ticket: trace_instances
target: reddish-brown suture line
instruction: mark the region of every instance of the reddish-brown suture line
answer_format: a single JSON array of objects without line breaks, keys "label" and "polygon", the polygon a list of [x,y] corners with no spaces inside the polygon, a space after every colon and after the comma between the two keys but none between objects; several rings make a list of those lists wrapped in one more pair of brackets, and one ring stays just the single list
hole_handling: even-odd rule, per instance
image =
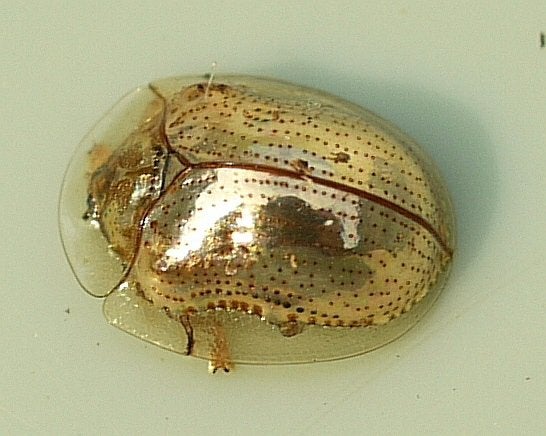
[{"label": "reddish-brown suture line", "polygon": [[[165,123],[167,102],[164,96],[151,84],[149,84],[150,90],[160,98],[164,103],[160,132],[165,146],[170,153],[185,167],[173,180],[177,180],[181,175],[190,173],[192,169],[214,169],[229,168],[247,170],[251,170],[270,174],[274,176],[282,176],[299,180],[311,180],[319,186],[325,186],[363,198],[394,211],[395,212],[419,225],[431,234],[449,257],[453,257],[453,250],[442,238],[436,229],[427,221],[422,217],[388,200],[364,190],[302,172],[293,171],[268,165],[240,163],[225,161],[213,161],[197,163],[192,163],[185,157],[174,150],[165,132]],[[149,211],[154,207],[156,202],[153,202],[143,216],[143,220],[147,216]],[[131,263],[131,265],[136,257],[136,252]]]},{"label": "reddish-brown suture line", "polygon": [[227,168],[256,171],[270,174],[274,176],[279,176],[301,180],[310,180],[320,186],[324,186],[355,195],[356,196],[373,202],[381,206],[388,208],[419,225],[430,233],[434,237],[445,252],[451,257],[454,254],[452,250],[441,237],[435,228],[421,216],[410,211],[386,199],[366,191],[334,181],[315,176],[314,175],[266,165],[215,161],[211,161],[193,164],[185,162],[188,166],[185,171],[189,169],[216,169]]}]

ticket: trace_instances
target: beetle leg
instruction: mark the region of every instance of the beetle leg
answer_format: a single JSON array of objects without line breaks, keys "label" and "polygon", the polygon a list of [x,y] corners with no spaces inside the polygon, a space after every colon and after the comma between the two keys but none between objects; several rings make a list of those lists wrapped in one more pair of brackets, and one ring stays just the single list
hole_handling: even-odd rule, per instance
[{"label": "beetle leg", "polygon": [[193,328],[191,324],[189,319],[189,315],[185,315],[180,317],[180,321],[186,332],[187,338],[186,356],[187,355],[191,355],[192,353],[194,342],[193,332]]},{"label": "beetle leg", "polygon": [[294,321],[290,320],[282,323],[279,325],[279,329],[281,334],[286,337],[291,337],[301,333],[302,332],[304,327],[304,323],[298,321]]},{"label": "beetle leg", "polygon": [[229,372],[233,366],[230,355],[228,340],[224,329],[221,323],[210,313],[204,317],[196,315],[191,312],[179,317],[181,323],[185,330],[187,337],[187,345],[186,354],[201,357],[207,356],[209,360],[208,367],[208,371],[212,374],[219,370]]},{"label": "beetle leg", "polygon": [[213,343],[210,351],[211,353],[208,368],[209,373],[214,374],[217,370],[222,369],[226,372],[230,371],[232,367],[232,364],[229,351],[229,345],[223,328],[219,323],[215,323],[212,328]]}]

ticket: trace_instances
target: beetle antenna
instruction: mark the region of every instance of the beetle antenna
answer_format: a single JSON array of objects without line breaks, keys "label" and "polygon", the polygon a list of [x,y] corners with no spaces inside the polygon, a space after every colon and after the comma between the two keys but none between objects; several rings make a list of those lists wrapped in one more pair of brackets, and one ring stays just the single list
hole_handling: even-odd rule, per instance
[{"label": "beetle antenna", "polygon": [[214,79],[215,72],[217,65],[217,63],[216,62],[212,62],[211,67],[211,72],[210,72],[208,81],[205,93],[205,98],[208,98],[208,93],[211,85]]}]

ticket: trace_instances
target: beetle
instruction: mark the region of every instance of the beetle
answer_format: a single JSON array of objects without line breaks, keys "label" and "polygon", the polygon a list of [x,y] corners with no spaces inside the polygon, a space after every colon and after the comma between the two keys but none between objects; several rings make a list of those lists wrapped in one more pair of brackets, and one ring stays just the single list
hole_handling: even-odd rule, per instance
[{"label": "beetle", "polygon": [[207,359],[211,372],[230,369],[234,363],[299,363],[337,359],[367,352],[398,338],[419,320],[436,299],[448,276],[455,248],[454,214],[448,193],[435,165],[416,143],[391,124],[359,106],[323,92],[275,80],[249,76],[224,75],[216,77],[184,76],[158,80],[127,95],[99,122],[80,144],[65,174],[59,209],[61,235],[68,260],[80,284],[92,295],[104,298],[104,314],[110,323],[135,336],[175,352]]}]

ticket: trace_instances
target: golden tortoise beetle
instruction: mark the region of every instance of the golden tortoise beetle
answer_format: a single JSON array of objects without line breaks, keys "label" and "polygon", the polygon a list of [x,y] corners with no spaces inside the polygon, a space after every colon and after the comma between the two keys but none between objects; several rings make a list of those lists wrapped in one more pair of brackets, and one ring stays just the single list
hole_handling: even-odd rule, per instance
[{"label": "golden tortoise beetle", "polygon": [[234,362],[264,364],[314,362],[358,355],[390,342],[416,323],[435,300],[448,274],[454,249],[454,221],[450,199],[435,166],[416,144],[395,127],[362,108],[322,92],[274,80],[245,76],[218,76],[214,81],[201,77],[179,77],[159,80],[124,97],[82,141],[67,171],[61,194],[60,223],[64,248],[76,277],[89,294],[104,298],[104,313],[109,322],[133,335],[173,351],[208,359],[210,370],[229,369]]}]

